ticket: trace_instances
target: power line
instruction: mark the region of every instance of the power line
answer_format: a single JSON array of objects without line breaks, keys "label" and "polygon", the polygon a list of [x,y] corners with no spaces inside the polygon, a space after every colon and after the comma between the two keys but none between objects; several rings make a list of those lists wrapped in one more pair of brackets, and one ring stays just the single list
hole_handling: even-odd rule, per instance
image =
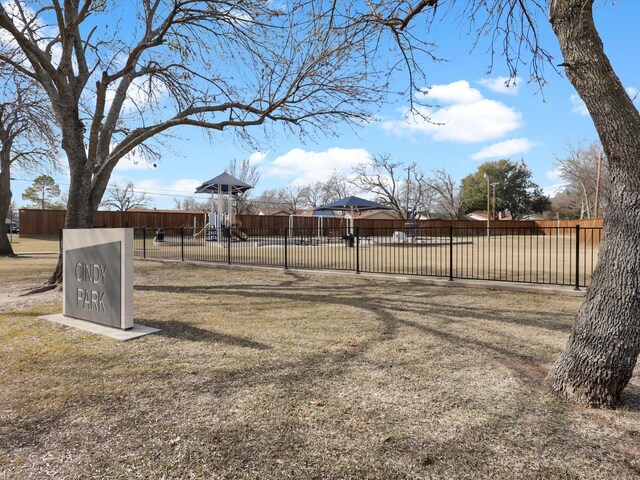
[{"label": "power line", "polygon": [[[131,191],[135,194],[144,194],[156,197],[156,196],[167,197],[191,198],[196,199],[195,194],[186,194],[180,191],[168,189],[162,189],[158,188],[150,189],[141,189],[135,186]],[[287,202],[263,201],[252,200],[252,203],[256,205],[264,205],[271,206],[280,205],[284,208],[288,207]],[[34,182],[36,179],[16,178],[11,177],[11,181],[17,181]],[[107,187],[104,191],[115,192],[116,187]],[[68,187],[71,184],[64,182],[55,182],[59,185]],[[209,198],[201,197],[204,198],[198,202],[200,203],[204,203],[209,201]],[[174,192],[172,193],[159,193],[161,192]]]},{"label": "power line", "polygon": [[[142,193],[155,196],[173,196],[187,198],[191,198],[193,195],[186,194],[182,191],[173,190],[169,189],[153,188],[147,189],[142,189],[134,185],[134,188],[132,189],[133,193]],[[36,179],[14,178],[12,176],[11,181],[17,181],[34,182]],[[55,182],[59,185],[68,187],[71,184],[64,182]],[[104,190],[114,192],[117,187],[108,187]],[[170,193],[159,193],[161,192],[172,192]]]}]

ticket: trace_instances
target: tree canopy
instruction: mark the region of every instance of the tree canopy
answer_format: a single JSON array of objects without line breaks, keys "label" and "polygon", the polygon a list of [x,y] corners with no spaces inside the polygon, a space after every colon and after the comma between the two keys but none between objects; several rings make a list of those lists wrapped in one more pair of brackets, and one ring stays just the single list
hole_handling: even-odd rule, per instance
[{"label": "tree canopy", "polygon": [[[577,212],[578,218],[587,218],[599,216],[603,216],[608,207],[610,183],[607,161],[602,150],[602,146],[598,143],[593,143],[587,146],[579,145],[569,145],[566,155],[557,159],[556,167],[559,174],[564,183],[564,187],[559,200],[564,200],[568,207]],[[595,211],[596,196],[598,199],[598,212]]]},{"label": "tree canopy", "polygon": [[53,201],[60,196],[61,192],[59,187],[51,175],[41,175],[35,178],[31,186],[26,189],[22,195],[23,200],[31,202],[31,208],[50,209],[60,209],[64,207],[60,201]]},{"label": "tree canopy", "polygon": [[127,211],[134,208],[148,208],[151,204],[151,200],[145,192],[137,192],[133,183],[134,182],[127,182],[125,186],[116,185],[108,189],[101,205],[109,209],[113,208],[118,211]]},{"label": "tree canopy", "polygon": [[[25,78],[8,65],[4,64],[0,66],[0,148],[0,218],[5,219],[12,203],[11,175],[14,170],[29,172],[56,166],[56,143],[58,139],[54,128],[52,115],[48,103],[35,82]],[[0,256],[13,255],[13,250],[4,230],[0,230]],[[0,52],[6,48],[0,43]]]},{"label": "tree canopy", "polygon": [[487,176],[491,187],[491,200],[495,188],[496,211],[508,210],[514,218],[520,218],[524,215],[532,213],[541,213],[550,208],[550,201],[542,192],[539,186],[531,180],[532,172],[525,166],[524,161],[516,162],[505,159],[498,161],[482,163],[475,173],[469,175],[462,180],[461,187],[461,202],[466,213],[477,211],[485,211],[487,203]]}]

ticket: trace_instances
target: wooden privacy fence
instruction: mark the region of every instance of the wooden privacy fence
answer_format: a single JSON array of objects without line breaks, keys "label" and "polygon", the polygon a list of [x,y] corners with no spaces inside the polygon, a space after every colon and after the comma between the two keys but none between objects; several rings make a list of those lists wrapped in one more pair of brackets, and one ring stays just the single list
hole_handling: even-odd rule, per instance
[{"label": "wooden privacy fence", "polygon": [[[155,228],[204,227],[205,215],[200,211],[179,211],[133,210],[131,211],[99,211],[95,213],[93,227],[124,228],[137,228],[146,227]],[[574,232],[577,224],[580,228],[579,233],[581,242],[599,244],[603,218],[598,219],[557,221],[553,220],[537,221],[491,221],[492,236],[513,235],[515,229],[519,230],[518,234],[554,236],[560,227]],[[300,232],[307,230],[311,233],[322,227],[322,235],[329,236],[348,225],[343,217],[328,217],[294,216],[292,220],[287,216],[237,215],[237,219],[241,221],[243,229],[260,229],[274,231],[282,231],[289,226]],[[64,225],[66,210],[20,209],[20,236],[56,235]],[[486,221],[466,220],[422,220],[417,222],[415,228],[432,229],[428,234],[435,235],[444,228],[468,229],[478,235],[482,235],[482,227],[486,226]],[[355,224],[365,236],[376,229],[394,229],[402,231],[413,228],[403,220],[363,219],[355,218]]]},{"label": "wooden privacy fence", "polygon": [[[121,228],[154,227],[167,227],[172,228],[186,226],[194,227],[194,218],[197,226],[202,227],[205,217],[202,211],[163,211],[145,210],[143,211],[97,211],[94,217],[93,227]],[[55,235],[63,228],[66,214],[65,210],[20,209],[20,236]]]}]

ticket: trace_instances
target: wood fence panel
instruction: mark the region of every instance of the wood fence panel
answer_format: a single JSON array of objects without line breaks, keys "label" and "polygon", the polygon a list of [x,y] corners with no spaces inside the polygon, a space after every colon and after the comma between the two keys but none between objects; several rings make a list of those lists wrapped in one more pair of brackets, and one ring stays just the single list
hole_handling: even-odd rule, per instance
[{"label": "wood fence panel", "polygon": [[[205,215],[198,211],[173,211],[135,210],[122,212],[118,211],[97,211],[94,220],[94,227],[125,228],[147,227],[154,228],[168,228],[193,227],[195,222],[197,228],[203,228]],[[579,225],[581,229],[580,243],[599,245],[603,218],[582,220],[508,221],[491,221],[492,234],[497,236],[517,233],[531,235],[556,235],[558,227],[562,229],[560,233],[566,236],[575,235],[575,226]],[[20,235],[25,237],[39,235],[57,235],[64,224],[66,210],[20,209]],[[449,227],[467,230],[456,234],[482,235],[486,226],[486,221],[470,220],[419,220],[416,227],[424,230],[416,235],[447,236]],[[282,232],[289,226],[290,216],[237,215],[237,219],[242,221],[242,230],[261,229],[272,232]],[[403,220],[366,219],[355,218],[354,223],[364,235],[391,235],[394,230],[406,232],[411,227]],[[306,216],[293,216],[293,225],[296,235],[316,235],[320,222],[318,217]],[[347,224],[345,217],[322,217],[323,230],[322,235],[329,236],[343,234]]]}]

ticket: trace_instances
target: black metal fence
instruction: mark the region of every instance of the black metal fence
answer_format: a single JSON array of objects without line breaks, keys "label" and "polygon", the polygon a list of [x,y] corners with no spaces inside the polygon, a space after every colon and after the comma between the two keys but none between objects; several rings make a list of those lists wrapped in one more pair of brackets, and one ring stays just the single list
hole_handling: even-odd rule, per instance
[{"label": "black metal fence", "polygon": [[440,277],[451,279],[465,279],[572,286],[576,289],[588,286],[597,260],[602,231],[600,227],[576,227],[481,228],[477,227],[408,227],[401,230],[380,228],[358,229],[339,228],[318,230],[314,229],[245,229],[223,228],[195,229],[187,227],[158,229],[140,228],[134,230],[134,255],[145,258],[199,261],[307,269],[342,270],[362,272]]}]

